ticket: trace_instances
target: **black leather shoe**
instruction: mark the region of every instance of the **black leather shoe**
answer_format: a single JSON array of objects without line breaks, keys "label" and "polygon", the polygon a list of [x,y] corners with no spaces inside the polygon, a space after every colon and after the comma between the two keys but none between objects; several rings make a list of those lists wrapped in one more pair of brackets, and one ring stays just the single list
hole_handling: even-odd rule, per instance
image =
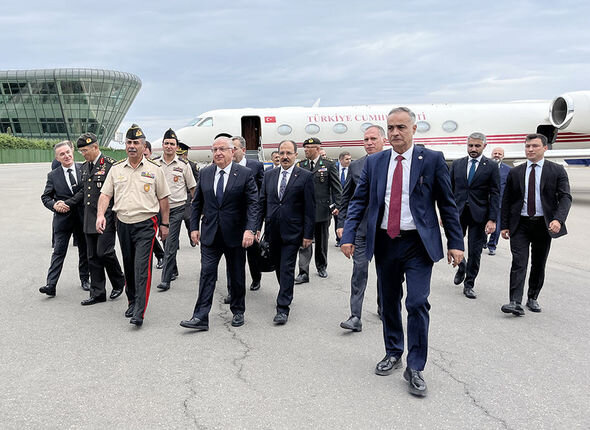
[{"label": "black leather shoe", "polygon": [[130,318],[133,316],[134,310],[134,303],[130,303],[132,304],[129,304],[128,309],[124,312],[125,317]]},{"label": "black leather shoe", "polygon": [[476,299],[476,296],[473,290],[473,288],[469,287],[464,287],[463,292],[463,293],[467,298],[472,299]]},{"label": "black leather shoe", "polygon": [[360,318],[359,318],[355,316],[350,316],[349,319],[340,323],[340,327],[344,329],[351,330],[354,332],[361,332],[362,330],[362,324]]},{"label": "black leather shoe", "polygon": [[224,304],[231,304],[231,295],[228,294],[224,299]]},{"label": "black leather shoe", "polygon": [[196,247],[196,243],[191,240],[190,243],[191,247],[194,247],[192,248]]},{"label": "black leather shoe", "polygon": [[461,284],[464,281],[466,272],[466,264],[463,260],[458,266],[457,271],[454,278],[454,284],[457,285]]},{"label": "black leather shoe", "polygon": [[180,326],[187,328],[204,331],[208,331],[209,329],[208,323],[203,321],[198,318],[194,317],[189,320],[184,320],[180,322]]},{"label": "black leather shoe", "polygon": [[159,290],[164,291],[168,290],[170,288],[170,284],[165,282],[161,282],[157,287]]},{"label": "black leather shoe", "polygon": [[409,382],[409,392],[416,396],[422,397],[426,396],[427,391],[427,387],[421,372],[407,367],[403,375],[405,380]]},{"label": "black leather shoe", "polygon": [[143,322],[143,318],[136,317],[132,317],[130,320],[130,324],[133,324],[137,326],[138,327],[142,326]]},{"label": "black leather shoe", "polygon": [[159,258],[158,257],[157,262],[156,268],[158,269],[162,269],[163,267],[163,258]]},{"label": "black leather shoe", "polygon": [[326,278],[328,277],[328,273],[327,273],[326,269],[322,268],[323,269],[318,269],[318,275],[322,278]]},{"label": "black leather shoe", "polygon": [[252,291],[256,291],[260,289],[260,281],[255,282],[253,281],[250,286],[250,290]]},{"label": "black leather shoe", "polygon": [[39,292],[47,295],[52,297],[56,295],[56,290],[55,286],[47,285],[46,285],[39,288]]},{"label": "black leather shoe", "polygon": [[274,323],[278,325],[283,325],[287,323],[288,318],[288,314],[287,314],[283,312],[277,312],[273,320]]},{"label": "black leather shoe", "polygon": [[83,306],[94,305],[94,304],[106,302],[106,296],[100,296],[96,297],[91,297],[87,299],[82,301],[81,304]]},{"label": "black leather shoe", "polygon": [[119,289],[113,289],[109,297],[114,300],[115,299],[119,297],[123,292],[123,288]]},{"label": "black leather shoe", "polygon": [[179,274],[178,275],[178,271],[175,271],[171,276],[170,281],[173,281],[177,279]]},{"label": "black leather shoe", "polygon": [[381,361],[377,363],[375,370],[375,374],[382,376],[386,376],[392,373],[394,369],[397,369],[401,367],[401,357],[386,355]]},{"label": "black leather shoe", "polygon": [[234,327],[239,327],[243,325],[244,325],[244,314],[242,313],[238,313],[234,314],[232,319],[231,324]]},{"label": "black leather shoe", "polygon": [[501,311],[505,313],[511,313],[516,316],[524,316],[525,314],[524,310],[521,305],[516,303],[515,301],[512,301],[508,304],[506,304],[501,307]]},{"label": "black leather shoe", "polygon": [[90,282],[87,280],[81,280],[81,288],[85,291],[90,291]]},{"label": "black leather shoe", "polygon": [[297,276],[294,281],[295,284],[300,284],[307,283],[309,282],[309,278],[308,275],[304,274],[301,274]]},{"label": "black leather shoe", "polygon": [[537,300],[535,299],[530,298],[527,300],[526,307],[531,311],[537,313],[541,312],[541,308]]}]

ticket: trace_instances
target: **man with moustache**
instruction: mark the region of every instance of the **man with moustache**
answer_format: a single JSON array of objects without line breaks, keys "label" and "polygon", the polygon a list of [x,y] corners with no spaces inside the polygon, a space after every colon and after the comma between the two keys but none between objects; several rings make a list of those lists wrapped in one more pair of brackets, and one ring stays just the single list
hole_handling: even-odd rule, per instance
[{"label": "man with moustache", "polygon": [[508,172],[510,171],[511,167],[503,162],[504,156],[504,149],[500,147],[497,147],[492,150],[492,158],[498,165],[500,180],[500,197],[499,199],[500,205],[496,222],[496,230],[490,234],[486,247],[487,247],[489,255],[495,255],[499,236],[500,236],[500,229],[501,207],[502,199],[506,183]]},{"label": "man with moustache", "polygon": [[81,287],[87,292],[90,288],[86,243],[83,231],[83,220],[82,213],[83,209],[78,206],[68,207],[64,201],[75,195],[80,187],[80,165],[74,162],[71,141],[61,141],[54,146],[55,157],[61,165],[48,173],[46,185],[41,198],[44,205],[53,212],[53,251],[45,285],[39,288],[39,292],[54,298],[56,294],[56,286],[61,273],[67,252],[69,241],[72,234],[77,243],[79,261],[78,265]]},{"label": "man with moustache", "polygon": [[444,255],[435,203],[438,208],[447,240],[448,262],[457,265],[463,258],[463,240],[456,207],[451,188],[448,168],[441,152],[433,151],[413,144],[413,136],[416,131],[416,115],[405,106],[390,110],[387,119],[388,138],[393,150],[380,152],[367,158],[361,177],[349,206],[341,242],[341,250],[348,259],[355,251],[354,244],[358,228],[366,213],[367,228],[365,255],[370,260],[375,255],[386,355],[376,366],[375,374],[386,375],[401,366],[401,359],[404,349],[404,334],[401,309],[402,283],[406,280],[407,339],[408,343],[407,366],[403,377],[409,384],[409,393],[418,396],[426,396],[427,388],[422,372],[427,360],[429,316],[430,305],[428,301],[433,263],[441,259]]},{"label": "man with moustache", "polygon": [[201,245],[201,267],[198,298],[191,319],[181,321],[181,327],[204,331],[209,329],[209,313],[212,307],[213,297],[220,258],[224,255],[229,269],[231,281],[231,298],[230,309],[233,315],[231,324],[234,328],[244,325],[245,299],[245,248],[251,246],[255,238],[258,219],[258,193],[252,170],[232,161],[235,148],[230,138],[219,137],[214,140],[212,147],[214,164],[201,169],[199,181],[192,204],[191,227],[191,237],[194,242]]},{"label": "man with moustache", "polygon": [[[355,236],[351,285],[350,305],[351,313],[349,319],[340,323],[341,328],[357,332],[362,331],[361,313],[368,277],[369,261],[365,255],[367,223],[366,212],[359,225]],[[338,216],[337,236],[341,238],[348,210],[349,203],[354,194],[368,156],[382,151],[385,143],[385,131],[380,125],[372,125],[365,130],[363,141],[366,155],[361,158],[350,163],[348,177],[342,195],[341,210]],[[380,308],[378,299],[378,310]]]},{"label": "man with moustache", "polygon": [[96,229],[99,234],[105,233],[106,225],[105,213],[112,197],[115,201],[112,210],[117,214],[117,228],[123,259],[124,270],[126,281],[126,291],[129,306],[125,314],[135,326],[140,327],[143,323],[151,286],[152,266],[152,254],[158,228],[158,213],[160,213],[159,234],[163,241],[167,238],[169,227],[169,208],[168,197],[170,193],[164,173],[158,164],[144,156],[146,138],[140,126],[133,124],[127,132],[125,146],[128,157],[114,164],[111,168],[103,185],[98,203]]},{"label": "man with moustache", "polygon": [[83,227],[86,239],[88,260],[91,275],[90,292],[89,298],[80,303],[84,306],[92,305],[106,301],[106,284],[105,269],[112,287],[110,298],[115,299],[122,294],[125,284],[125,278],[115,252],[116,234],[115,215],[112,211],[112,202],[108,205],[105,215],[106,223],[104,232],[100,235],[96,229],[97,207],[102,188],[109,171],[116,160],[103,155],[100,150],[96,136],[92,133],[85,133],[78,138],[77,143],[78,150],[82,154],[86,161],[81,168],[81,186],[79,191],[64,203],[70,207],[80,205],[84,208],[84,220]]},{"label": "man with moustache", "polygon": [[297,158],[297,146],[295,142],[290,140],[284,140],[279,145],[280,167],[269,171],[265,174],[260,194],[260,215],[258,225],[258,239],[263,220],[265,224],[265,237],[269,243],[269,252],[273,260],[276,276],[279,283],[279,291],[276,304],[276,314],[273,321],[278,325],[282,325],[287,322],[293,295],[295,267],[298,249],[311,246],[314,228],[315,208],[315,197],[312,173],[294,165]]},{"label": "man with moustache", "polygon": [[499,205],[500,183],[499,171],[496,164],[482,154],[486,146],[486,135],[475,131],[467,138],[467,148],[468,156],[454,161],[450,168],[451,183],[460,217],[463,234],[468,236],[468,259],[460,263],[454,278],[454,284],[458,285],[464,282],[463,294],[470,299],[475,299],[476,295],[474,291],[475,280],[479,271],[482,250],[487,238],[487,234],[495,232]]}]

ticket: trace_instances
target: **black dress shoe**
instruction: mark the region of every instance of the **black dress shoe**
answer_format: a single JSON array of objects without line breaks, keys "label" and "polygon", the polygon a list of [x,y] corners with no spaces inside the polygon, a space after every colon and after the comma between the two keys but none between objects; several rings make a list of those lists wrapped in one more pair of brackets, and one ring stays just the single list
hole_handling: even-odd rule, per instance
[{"label": "black dress shoe", "polygon": [[87,299],[82,301],[81,304],[83,306],[94,305],[94,304],[106,302],[106,296],[100,296],[96,297],[91,297]]},{"label": "black dress shoe", "polygon": [[473,288],[469,287],[464,287],[463,292],[463,293],[467,298],[472,299],[476,299],[476,296],[473,290]]},{"label": "black dress shoe", "polygon": [[375,370],[375,374],[382,376],[386,376],[392,373],[394,369],[397,369],[401,367],[401,357],[394,356],[390,355],[386,355],[381,361],[377,363]]},{"label": "black dress shoe", "polygon": [[132,317],[130,320],[130,324],[133,324],[137,326],[138,327],[142,326],[143,322],[143,318],[137,317]]},{"label": "black dress shoe", "polygon": [[252,291],[256,291],[260,289],[260,281],[254,282],[256,281],[253,281],[250,286],[250,290]]},{"label": "black dress shoe", "polygon": [[208,323],[203,321],[198,318],[194,317],[189,320],[184,320],[180,322],[180,326],[187,328],[204,331],[208,331],[209,329]]},{"label": "black dress shoe", "polygon": [[232,318],[231,325],[234,327],[239,327],[243,325],[244,325],[244,314],[242,313],[235,313]]},{"label": "black dress shoe", "polygon": [[81,288],[85,291],[90,291],[90,282],[87,280],[81,280]]},{"label": "black dress shoe", "polygon": [[125,317],[130,318],[133,316],[134,310],[134,303],[130,303],[132,304],[129,304],[128,309],[124,312]]},{"label": "black dress shoe", "polygon": [[123,288],[119,289],[113,289],[109,297],[114,300],[115,299],[119,297],[123,292]]},{"label": "black dress shoe", "polygon": [[190,243],[191,247],[194,247],[192,248],[196,247],[196,243],[191,240]]},{"label": "black dress shoe", "polygon": [[47,295],[53,297],[56,295],[56,290],[55,286],[47,285],[46,285],[39,288],[39,292]]},{"label": "black dress shoe", "polygon": [[300,284],[307,283],[309,282],[309,278],[307,274],[301,274],[297,276],[294,281],[295,284]]},{"label": "black dress shoe", "polygon": [[325,268],[321,268],[323,269],[318,269],[318,275],[322,278],[327,278],[328,276],[328,274]]},{"label": "black dress shoe", "polygon": [[231,304],[231,295],[228,294],[224,299],[224,304]]},{"label": "black dress shoe", "polygon": [[177,279],[178,277],[178,271],[175,271],[171,276],[170,281],[173,281]]},{"label": "black dress shoe", "polygon": [[165,282],[161,282],[157,287],[159,290],[164,291],[168,290],[170,288],[170,284]]},{"label": "black dress shoe", "polygon": [[461,284],[464,281],[465,277],[466,268],[466,264],[462,261],[459,265],[456,273],[454,279],[454,284],[457,285]]},{"label": "black dress shoe", "polygon": [[541,312],[541,308],[537,300],[535,299],[530,298],[527,300],[526,307],[531,311],[537,313]]},{"label": "black dress shoe", "polygon": [[287,314],[283,312],[277,312],[277,313],[273,319],[273,322],[278,325],[283,325],[287,323],[288,318],[288,314]]},{"label": "black dress shoe", "polygon": [[422,397],[426,396],[427,391],[427,387],[421,372],[407,367],[403,375],[405,380],[409,382],[409,392],[416,396]]},{"label": "black dress shoe", "polygon": [[340,323],[340,327],[344,329],[351,330],[354,332],[361,332],[362,330],[362,324],[360,318],[359,318],[355,316],[350,316],[349,319]]},{"label": "black dress shoe", "polygon": [[163,267],[163,258],[159,258],[158,257],[157,262],[156,268],[158,269],[162,269]]},{"label": "black dress shoe", "polygon": [[512,301],[508,304],[506,304],[501,307],[501,311],[505,313],[511,313],[516,316],[524,316],[525,314],[524,310],[521,305],[515,302],[516,301]]}]

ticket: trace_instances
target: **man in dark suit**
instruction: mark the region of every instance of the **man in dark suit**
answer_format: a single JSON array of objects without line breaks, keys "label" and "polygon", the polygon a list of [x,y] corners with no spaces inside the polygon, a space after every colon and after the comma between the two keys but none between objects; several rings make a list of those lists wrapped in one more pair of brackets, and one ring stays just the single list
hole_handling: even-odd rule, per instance
[{"label": "man in dark suit", "polygon": [[[338,177],[340,181],[343,191],[349,176],[349,168],[352,161],[352,157],[349,151],[342,151],[339,155],[338,163],[336,161],[336,166]],[[338,228],[338,215],[334,215],[334,229],[336,236],[336,242],[335,246],[338,247],[340,246],[340,237],[337,232]]]},{"label": "man in dark suit", "polygon": [[347,258],[354,254],[356,230],[367,212],[366,255],[369,260],[375,255],[381,306],[386,355],[376,366],[375,374],[386,375],[401,366],[401,359],[404,349],[404,336],[401,312],[402,285],[404,277],[407,285],[406,297],[408,354],[404,377],[409,383],[409,392],[420,397],[426,395],[426,385],[422,373],[426,362],[428,346],[429,304],[430,281],[433,264],[444,256],[435,202],[438,207],[447,239],[448,262],[457,265],[463,258],[463,240],[456,207],[451,188],[449,172],[442,153],[413,145],[413,136],[416,130],[416,115],[406,107],[392,109],[387,118],[388,139],[394,150],[381,152],[368,157],[352,200],[349,205],[341,243],[341,250]]},{"label": "man in dark suit", "polygon": [[[190,167],[196,182],[200,181],[199,180],[199,169],[195,162],[194,162],[188,158],[188,151],[190,147],[182,142],[178,142],[177,155],[188,163]],[[183,221],[187,231],[188,235],[189,241],[192,247],[194,247],[197,245],[192,240],[190,236],[190,218],[192,209],[191,205],[192,201],[192,196],[190,192],[187,192],[187,201],[186,203]]]},{"label": "man in dark suit", "polygon": [[198,299],[191,319],[181,321],[180,325],[187,328],[202,330],[208,330],[209,326],[208,322],[218,270],[218,264],[223,254],[230,271],[231,285],[231,298],[230,309],[233,313],[232,326],[237,327],[244,325],[245,297],[245,248],[251,246],[255,238],[258,219],[258,193],[252,170],[231,161],[235,148],[230,138],[220,137],[214,140],[212,148],[214,164],[202,169],[192,204],[191,227],[191,237],[194,242],[201,245],[201,267]]},{"label": "man in dark suit", "polygon": [[83,209],[78,206],[69,207],[63,202],[72,197],[78,190],[80,186],[80,165],[74,162],[72,147],[70,141],[64,141],[55,145],[54,149],[56,158],[60,162],[60,166],[48,173],[46,185],[41,198],[44,205],[54,213],[52,226],[53,232],[53,252],[45,286],[38,288],[40,292],[52,297],[56,295],[56,287],[65,259],[70,238],[73,234],[78,247],[79,262],[78,266],[82,289],[88,291],[90,287],[86,243],[83,231]]},{"label": "man in dark suit", "polygon": [[[340,327],[357,332],[362,331],[361,313],[368,276],[369,261],[365,255],[367,222],[366,212],[357,229],[354,243],[355,249],[353,257],[353,268],[351,280],[351,288],[350,305],[351,313],[349,319],[340,323]],[[381,126],[373,125],[365,130],[363,142],[367,155],[350,163],[349,171],[342,195],[341,210],[338,216],[337,236],[341,238],[350,201],[360,180],[363,169],[368,156],[382,151],[385,141],[385,131]]]},{"label": "man in dark suit", "polygon": [[278,150],[275,150],[271,152],[271,159],[273,164],[268,166],[265,169],[265,173],[267,170],[271,170],[274,168],[279,167],[281,166],[279,152]]},{"label": "man in dark suit", "polygon": [[274,320],[275,324],[286,324],[293,296],[295,266],[299,247],[306,248],[311,246],[314,228],[315,208],[315,197],[312,173],[295,166],[297,155],[297,144],[289,139],[279,143],[279,155],[281,159],[281,167],[273,169],[265,174],[260,194],[260,214],[258,226],[259,231],[265,221],[265,237],[269,243],[279,287],[276,310]]},{"label": "man in dark suit", "polygon": [[111,167],[117,161],[101,154],[96,135],[89,133],[85,133],[78,138],[77,146],[86,161],[81,168],[81,186],[78,192],[71,198],[64,201],[69,207],[81,205],[84,211],[84,217],[83,228],[85,235],[87,247],[88,261],[91,276],[90,297],[80,304],[85,305],[91,305],[106,301],[106,285],[105,268],[113,289],[110,295],[110,299],[115,299],[122,294],[125,284],[125,278],[117,257],[115,249],[116,239],[116,222],[111,202],[105,214],[106,221],[106,227],[103,234],[98,234],[96,227],[97,208],[102,186]]},{"label": "man in dark suit", "polygon": [[487,234],[495,232],[499,205],[500,182],[499,173],[496,163],[484,156],[483,151],[486,146],[486,135],[475,131],[467,138],[467,146],[468,156],[454,161],[450,170],[451,183],[458,211],[463,232],[463,236],[468,235],[468,259],[460,263],[453,281],[457,285],[464,281],[463,294],[468,298],[475,300],[476,296],[473,290],[480,265],[481,254],[487,238]]},{"label": "man in dark suit", "polygon": [[529,247],[531,256],[531,265],[526,307],[533,312],[542,312],[537,299],[544,282],[545,268],[552,238],[557,238],[567,234],[565,222],[572,203],[568,177],[564,168],[560,165],[544,159],[544,154],[547,149],[547,138],[540,134],[528,134],[525,143],[525,151],[527,162],[511,169],[508,175],[503,197],[501,217],[501,234],[504,239],[510,239],[512,262],[510,273],[510,303],[502,306],[501,311],[519,316],[524,315],[524,310],[521,306],[529,257]]},{"label": "man in dark suit", "polygon": [[503,163],[504,155],[504,149],[501,147],[497,147],[492,150],[492,158],[498,165],[500,180],[500,199],[499,197],[500,206],[496,223],[496,230],[490,235],[486,246],[488,250],[488,255],[495,255],[498,241],[500,234],[500,227],[501,207],[502,199],[508,174],[511,168],[508,164]]},{"label": "man in dark suit", "polygon": [[[316,203],[316,210],[314,234],[315,248],[315,263],[318,274],[321,278],[327,278],[327,261],[329,230],[331,215],[338,215],[341,197],[342,189],[335,163],[320,156],[321,143],[319,139],[313,137],[305,140],[303,144],[306,160],[299,163],[299,167],[311,171],[314,176],[314,187]],[[313,252],[311,247],[301,248],[299,252],[299,274],[295,280],[296,285],[309,282],[309,268]]]}]

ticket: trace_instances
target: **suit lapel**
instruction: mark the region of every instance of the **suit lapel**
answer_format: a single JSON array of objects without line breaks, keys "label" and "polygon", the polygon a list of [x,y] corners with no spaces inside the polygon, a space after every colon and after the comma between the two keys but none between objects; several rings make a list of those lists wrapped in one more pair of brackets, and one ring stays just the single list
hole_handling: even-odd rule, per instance
[{"label": "suit lapel", "polygon": [[377,196],[379,205],[379,209],[384,204],[385,192],[386,192],[387,184],[388,169],[393,150],[389,150],[387,154],[377,160],[377,164],[375,170],[377,173]]},{"label": "suit lapel", "polygon": [[411,166],[410,171],[410,176],[409,193],[411,194],[417,182],[423,167],[423,148],[416,146],[414,147]]},{"label": "suit lapel", "polygon": [[223,195],[222,205],[224,203],[227,197],[227,195],[234,185],[237,179],[238,175],[238,168],[236,163],[232,163],[232,167],[228,176],[227,183]]},{"label": "suit lapel", "polygon": [[[281,201],[287,196],[288,192],[292,186],[293,183],[299,178],[300,174],[299,170],[301,170],[296,166],[295,166],[292,172],[288,182],[286,186],[285,191],[283,195],[283,199],[281,199]],[[273,181],[274,184],[275,192],[276,194],[278,190],[276,189],[277,185],[278,177]]]},{"label": "suit lapel", "polygon": [[483,175],[483,170],[486,169],[489,161],[485,156],[482,156],[481,161],[480,159],[479,165],[475,172],[474,177],[472,181],[472,184],[481,176]]},{"label": "suit lapel", "polygon": [[521,170],[523,171],[518,173],[520,174],[518,176],[519,180],[519,184],[522,197],[523,196],[524,196],[526,188],[525,187],[525,180],[526,174],[527,164],[526,162],[521,165],[522,166]]}]

